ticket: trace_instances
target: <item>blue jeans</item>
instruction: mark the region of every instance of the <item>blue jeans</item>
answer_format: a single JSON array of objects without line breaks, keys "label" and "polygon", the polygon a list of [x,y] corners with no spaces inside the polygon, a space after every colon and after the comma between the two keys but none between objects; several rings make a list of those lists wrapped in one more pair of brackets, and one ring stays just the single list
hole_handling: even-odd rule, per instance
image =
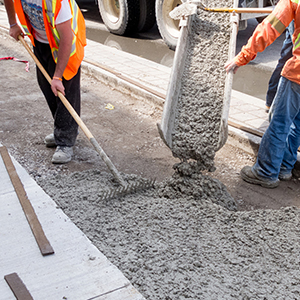
[{"label": "blue jeans", "polygon": [[278,89],[275,97],[272,109],[272,116],[269,127],[267,129],[261,141],[256,163],[252,168],[253,173],[260,177],[272,180],[277,180],[279,173],[286,174],[290,174],[297,159],[297,150],[300,144],[300,85],[289,80],[281,76],[279,83]]},{"label": "blue jeans", "polygon": [[279,80],[281,76],[281,72],[287,60],[292,57],[292,52],[293,46],[292,39],[292,35],[294,31],[294,21],[292,21],[289,25],[286,30],[286,37],[283,43],[282,50],[281,48],[280,58],[276,67],[273,72],[269,81],[267,94],[266,97],[266,106],[270,107],[272,103],[276,93],[278,85]]}]

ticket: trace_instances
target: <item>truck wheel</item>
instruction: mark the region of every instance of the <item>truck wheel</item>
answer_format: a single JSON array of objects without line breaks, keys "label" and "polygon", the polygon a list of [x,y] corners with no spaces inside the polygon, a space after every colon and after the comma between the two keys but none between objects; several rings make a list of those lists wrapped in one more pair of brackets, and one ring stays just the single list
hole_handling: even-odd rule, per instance
[{"label": "truck wheel", "polygon": [[140,0],[140,17],[138,27],[138,31],[141,32],[145,32],[152,28],[154,25],[156,21],[155,14],[155,0]]},{"label": "truck wheel", "polygon": [[170,49],[175,50],[177,43],[177,42],[179,35],[179,20],[173,20],[169,15],[170,12],[176,7],[181,4],[182,4],[182,0],[156,0],[156,20],[158,27],[160,33],[163,39]]},{"label": "truck wheel", "polygon": [[119,35],[127,35],[131,33],[137,29],[139,18],[140,11],[139,9],[139,5],[136,5],[136,0],[99,0],[98,2],[100,14],[104,23],[110,32]]}]

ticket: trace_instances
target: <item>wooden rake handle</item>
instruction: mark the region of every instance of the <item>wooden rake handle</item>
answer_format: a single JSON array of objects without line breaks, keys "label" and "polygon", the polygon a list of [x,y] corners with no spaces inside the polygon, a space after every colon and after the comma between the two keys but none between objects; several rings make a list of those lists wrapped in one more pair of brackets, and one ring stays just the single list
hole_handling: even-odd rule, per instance
[{"label": "wooden rake handle", "polygon": [[234,12],[239,13],[263,13],[268,14],[272,13],[273,9],[271,8],[209,8],[205,7],[204,9],[205,11],[216,12],[226,12],[230,13]]},{"label": "wooden rake handle", "polygon": [[[71,115],[95,148],[95,149],[106,164],[109,169],[121,185],[125,186],[126,184],[117,170],[109,158],[97,142],[90,131],[81,119],[69,102],[62,93],[58,91],[58,96]],[[29,46],[21,35],[19,35],[18,38],[26,49],[35,62],[38,67],[45,77],[51,86],[52,79],[34,54]]]}]

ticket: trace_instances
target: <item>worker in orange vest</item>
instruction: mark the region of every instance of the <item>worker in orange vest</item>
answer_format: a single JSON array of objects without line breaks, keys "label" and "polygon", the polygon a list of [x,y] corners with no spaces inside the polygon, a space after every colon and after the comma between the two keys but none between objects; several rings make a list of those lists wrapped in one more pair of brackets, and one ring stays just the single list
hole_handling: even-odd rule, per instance
[{"label": "worker in orange vest", "polygon": [[78,134],[78,125],[58,97],[58,91],[65,95],[68,100],[78,114],[80,116],[80,68],[84,55],[84,46],[86,45],[85,22],[78,6],[74,0],[59,0],[55,1],[37,0],[4,0],[10,26],[9,34],[17,40],[19,35],[26,35],[30,38],[34,51],[35,55],[52,79],[51,86],[37,67],[37,77],[38,83],[46,99],[54,120],[54,132],[45,137],[45,143],[47,147],[57,147],[52,159],[52,163],[59,164],[66,163],[71,160],[73,153],[73,147]]},{"label": "worker in orange vest", "polygon": [[290,180],[292,177],[292,171],[297,159],[297,150],[300,144],[300,37],[300,5],[297,0],[280,0],[271,14],[260,24],[259,24],[246,44],[235,58],[225,64],[226,72],[233,71],[234,74],[240,66],[245,65],[256,57],[257,53],[262,51],[279,37],[294,19],[295,30],[292,38],[294,47],[293,50],[293,55],[285,64],[282,71],[277,91],[272,107],[272,117],[269,125],[261,141],[257,159],[254,166],[245,166],[241,171],[241,177],[246,181],[253,184],[257,184],[267,188],[274,188],[278,186],[280,180]]}]

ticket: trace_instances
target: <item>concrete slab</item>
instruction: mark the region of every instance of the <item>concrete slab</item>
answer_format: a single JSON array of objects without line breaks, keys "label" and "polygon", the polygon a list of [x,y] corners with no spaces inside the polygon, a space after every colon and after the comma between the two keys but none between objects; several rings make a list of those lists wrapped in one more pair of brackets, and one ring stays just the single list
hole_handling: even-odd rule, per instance
[{"label": "concrete slab", "polygon": [[118,268],[113,265],[109,261],[56,205],[54,201],[47,195],[18,163],[12,158],[16,170],[22,182],[27,195],[38,217],[46,236],[54,250],[55,254],[46,256],[42,256],[13,187],[3,161],[0,156],[0,180],[1,184],[0,197],[0,234],[1,238],[0,251],[0,290],[1,299],[6,300],[16,299],[3,277],[12,273],[17,273],[34,299],[43,299],[52,300],[65,299],[80,300],[95,299],[124,300],[128,299],[143,300],[144,298],[131,284]]}]

